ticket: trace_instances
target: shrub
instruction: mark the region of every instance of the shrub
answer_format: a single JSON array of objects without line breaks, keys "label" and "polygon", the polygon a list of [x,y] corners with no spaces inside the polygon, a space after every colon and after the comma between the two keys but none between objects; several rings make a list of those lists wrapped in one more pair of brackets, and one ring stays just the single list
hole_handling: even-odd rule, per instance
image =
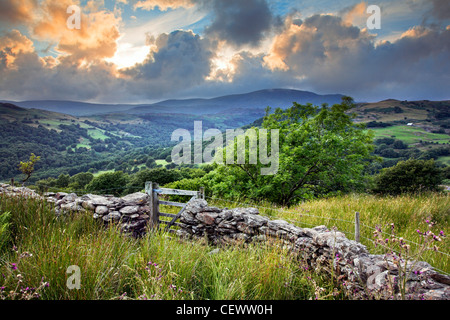
[{"label": "shrub", "polygon": [[109,172],[105,173],[93,178],[93,179],[86,187],[87,190],[91,192],[98,192],[114,194],[115,196],[119,196],[123,194],[126,188],[126,184],[128,183],[129,178],[127,174],[121,171],[115,172]]},{"label": "shrub", "polygon": [[395,166],[388,168],[384,168],[375,178],[375,185],[373,189],[375,193],[395,195],[411,192],[432,191],[439,191],[439,185],[442,181],[441,171],[435,164],[434,160],[420,160],[410,159],[406,161],[399,161]]}]

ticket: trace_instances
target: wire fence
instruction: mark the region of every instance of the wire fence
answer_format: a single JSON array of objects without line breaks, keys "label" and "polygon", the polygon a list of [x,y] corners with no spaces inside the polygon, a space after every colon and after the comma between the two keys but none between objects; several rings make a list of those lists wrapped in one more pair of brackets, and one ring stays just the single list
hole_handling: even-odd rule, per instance
[{"label": "wire fence", "polygon": [[[260,211],[268,210],[270,212],[276,211],[278,212],[295,214],[301,217],[313,218],[314,219],[340,222],[347,225],[351,225],[353,229],[343,228],[341,223],[339,231],[344,233],[349,239],[354,238],[355,234],[354,228],[356,223],[355,220],[349,220],[331,217],[320,216],[298,211],[286,210],[285,208],[267,207],[261,206],[256,203],[244,203],[236,201],[214,197],[205,196],[206,198],[217,202],[223,202],[233,204],[240,207],[253,207],[259,209],[265,209]],[[359,222],[360,227],[366,232],[361,231],[359,236],[364,240],[364,244],[370,243],[371,245],[383,247],[388,250],[399,254],[399,252],[388,246],[378,242],[364,235],[368,232],[372,234],[375,231],[377,231],[376,227],[373,227]],[[303,226],[315,227],[318,224],[294,219],[285,219],[286,221],[295,225],[299,224]],[[403,241],[419,247],[423,245],[423,244],[403,238]],[[450,258],[450,254],[439,250],[434,250],[434,252],[438,253]],[[432,268],[445,275],[450,275],[450,273],[439,269],[435,267]],[[378,230],[381,234],[391,236],[392,234]]]}]

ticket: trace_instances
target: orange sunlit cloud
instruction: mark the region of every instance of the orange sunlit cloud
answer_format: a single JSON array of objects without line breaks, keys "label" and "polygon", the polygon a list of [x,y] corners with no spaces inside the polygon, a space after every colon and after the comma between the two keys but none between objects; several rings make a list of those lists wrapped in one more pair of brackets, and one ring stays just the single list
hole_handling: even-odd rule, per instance
[{"label": "orange sunlit cloud", "polygon": [[[56,50],[65,55],[64,59],[78,63],[85,62],[89,63],[93,61],[113,57],[117,49],[117,40],[120,38],[119,25],[121,21],[120,17],[116,17],[114,13],[103,10],[90,12],[87,10],[82,10],[81,17],[81,29],[68,29],[67,24],[68,15],[66,11],[68,6],[74,3],[72,0],[47,0],[42,3],[42,14],[45,18],[33,26],[33,32],[36,37],[51,40],[57,42]],[[86,7],[89,9],[96,8],[90,1]]]},{"label": "orange sunlit cloud", "polygon": [[34,51],[33,42],[25,36],[21,34],[18,30],[13,30],[1,38],[0,39],[0,52],[5,52],[5,64],[7,68],[14,68],[14,62],[17,55],[24,53],[29,53]]}]

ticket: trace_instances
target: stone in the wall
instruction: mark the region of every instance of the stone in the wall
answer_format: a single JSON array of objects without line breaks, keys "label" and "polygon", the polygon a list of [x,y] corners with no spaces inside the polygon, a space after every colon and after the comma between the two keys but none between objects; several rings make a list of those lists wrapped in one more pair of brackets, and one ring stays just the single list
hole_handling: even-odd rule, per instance
[{"label": "stone in the wall", "polygon": [[95,206],[103,205],[101,206],[107,206],[111,203],[106,197],[97,195],[90,194],[86,194],[86,195],[81,196],[81,200],[86,201],[92,205]]},{"label": "stone in the wall", "polygon": [[146,193],[142,193],[138,192],[136,193],[130,194],[123,197],[121,199],[124,203],[125,206],[135,206],[142,205],[147,203],[149,199],[149,197]]},{"label": "stone in the wall", "polygon": [[133,206],[126,206],[119,210],[120,213],[124,215],[131,215],[137,213],[139,210],[139,206],[135,205],[131,205]]},{"label": "stone in the wall", "polygon": [[60,209],[64,211],[68,211],[72,212],[79,211],[77,212],[84,211],[84,209],[75,202],[70,202],[68,203],[63,203],[60,205]]},{"label": "stone in the wall", "polygon": [[196,215],[196,219],[202,223],[206,225],[213,225],[215,224],[215,220],[218,216],[218,214],[213,212],[203,212]]},{"label": "stone in the wall", "polygon": [[108,207],[103,205],[100,205],[95,208],[95,212],[96,214],[101,216],[105,215],[109,213],[109,209]]},{"label": "stone in the wall", "polygon": [[248,213],[243,216],[245,222],[249,227],[254,228],[258,228],[267,224],[269,220],[268,218],[258,215],[254,213]]},{"label": "stone in the wall", "polygon": [[120,212],[116,211],[113,211],[106,215],[101,218],[106,222],[115,221],[119,221],[121,217],[121,216]]}]

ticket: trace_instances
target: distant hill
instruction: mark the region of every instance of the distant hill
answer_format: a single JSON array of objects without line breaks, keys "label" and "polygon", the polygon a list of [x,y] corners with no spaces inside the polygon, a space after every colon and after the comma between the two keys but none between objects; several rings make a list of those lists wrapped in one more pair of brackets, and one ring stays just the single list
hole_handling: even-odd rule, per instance
[{"label": "distant hill", "polygon": [[54,100],[43,100],[21,101],[6,101],[2,101],[1,102],[13,104],[20,107],[30,109],[37,109],[72,115],[73,116],[86,116],[90,115],[124,111],[133,107],[133,105],[125,104],[103,104],[80,102],[76,101]]},{"label": "distant hill", "polygon": [[287,89],[268,89],[242,94],[229,95],[207,99],[193,99],[171,100],[162,101],[148,106],[138,106],[125,112],[135,114],[154,112],[157,107],[159,112],[176,113],[201,114],[226,113],[234,110],[257,109],[263,110],[268,106],[274,109],[279,107],[285,109],[291,106],[295,102],[302,104],[310,103],[319,105],[325,103],[330,105],[341,102],[343,95],[338,94],[324,95],[319,95],[312,92]]},{"label": "distant hill", "polygon": [[324,95],[319,95],[312,92],[287,89],[268,89],[248,93],[223,96],[209,99],[193,99],[167,100],[151,104],[101,104],[71,101],[49,100],[23,101],[2,101],[7,103],[11,103],[23,108],[34,108],[77,116],[87,116],[96,114],[115,113],[141,114],[152,113],[177,113],[203,115],[205,114],[224,113],[238,109],[258,109],[262,110],[268,106],[274,109],[278,107],[287,108],[291,106],[293,102],[303,104],[307,103],[320,104],[325,103],[332,104],[341,102],[342,95],[338,94]]},{"label": "distant hill", "polygon": [[356,120],[360,122],[368,122],[372,121],[385,122],[403,121],[405,120],[417,122],[426,122],[429,124],[442,125],[450,116],[450,100],[438,101],[421,100],[419,101],[403,101],[392,99],[389,99],[378,102],[370,103],[357,103],[355,108],[351,110],[358,115]]},{"label": "distant hill", "polygon": [[67,114],[37,109],[29,109],[24,107],[20,107],[14,104],[10,103],[0,102],[0,120],[17,121],[30,121],[27,123],[31,123],[31,121],[43,120],[44,119],[62,121],[67,121],[76,119],[75,117]]}]

